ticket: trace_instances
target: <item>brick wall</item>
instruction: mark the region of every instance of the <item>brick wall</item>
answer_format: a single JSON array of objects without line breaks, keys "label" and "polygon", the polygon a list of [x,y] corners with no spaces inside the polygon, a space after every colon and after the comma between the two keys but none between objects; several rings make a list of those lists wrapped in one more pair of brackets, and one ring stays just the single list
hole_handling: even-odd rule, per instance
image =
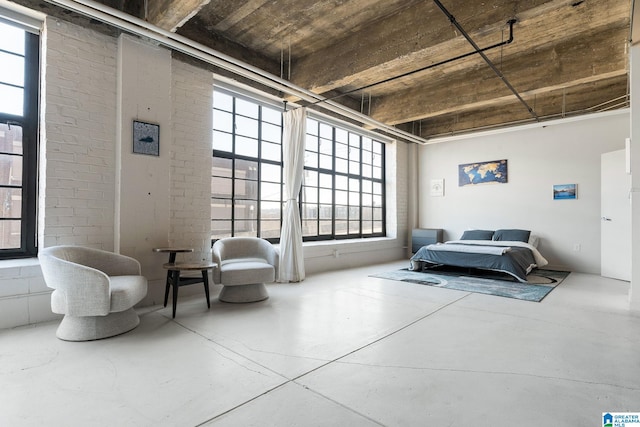
[{"label": "brick wall", "polygon": [[173,134],[174,138],[171,162],[171,195],[170,244],[179,246],[184,245],[194,246],[196,250],[192,255],[193,260],[211,260],[211,246],[210,242],[211,214],[210,202],[211,194],[212,138],[212,106],[213,77],[211,72],[174,60],[172,66]]},{"label": "brick wall", "polygon": [[412,169],[408,163],[413,159],[409,154],[409,144],[402,142],[395,142],[396,167],[395,172],[395,185],[394,187],[396,195],[395,212],[393,219],[389,217],[389,221],[395,220],[396,237],[403,243],[408,242],[407,235],[409,216],[409,199],[410,195],[409,174]]},{"label": "brick wall", "polygon": [[45,82],[43,94],[44,121],[42,153],[46,166],[46,173],[41,194],[44,198],[44,210],[41,214],[44,240],[39,242],[41,247],[64,244],[75,244],[111,250],[114,244],[115,151],[116,101],[116,64],[117,42],[114,38],[68,23],[48,18],[46,24],[44,57],[45,71]]}]

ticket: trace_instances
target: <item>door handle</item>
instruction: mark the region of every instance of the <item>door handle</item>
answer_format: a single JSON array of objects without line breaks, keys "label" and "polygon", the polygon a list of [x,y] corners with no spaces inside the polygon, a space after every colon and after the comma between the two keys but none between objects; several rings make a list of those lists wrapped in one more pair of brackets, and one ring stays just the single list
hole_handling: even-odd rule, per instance
[{"label": "door handle", "polygon": [[604,221],[608,221],[608,222],[612,221],[612,219],[607,217],[604,217],[604,216],[600,218]]}]

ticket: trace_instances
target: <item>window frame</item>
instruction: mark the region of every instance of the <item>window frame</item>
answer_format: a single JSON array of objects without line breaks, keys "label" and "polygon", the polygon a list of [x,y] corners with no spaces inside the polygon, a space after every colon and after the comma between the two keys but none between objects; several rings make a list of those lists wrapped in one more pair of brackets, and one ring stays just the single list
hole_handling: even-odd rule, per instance
[{"label": "window frame", "polygon": [[[310,121],[317,122],[318,128],[314,136],[307,127],[307,138],[316,136],[318,140],[318,149],[315,153],[318,157],[316,162],[317,166],[313,167],[305,165],[304,172],[316,172],[319,178],[317,188],[316,203],[317,209],[316,226],[317,231],[315,235],[304,235],[304,225],[305,219],[303,212],[306,205],[310,205],[314,203],[305,201],[304,196],[305,188],[315,188],[305,184],[304,178],[299,199],[299,204],[303,226],[303,241],[347,240],[386,237],[386,151],[384,143],[356,129],[336,124],[310,114],[307,120],[307,126]],[[381,145],[381,165],[380,178],[376,180],[373,176],[368,180],[380,184],[381,210],[381,231],[367,233],[363,232],[364,214],[365,208],[370,207],[363,204],[363,182],[367,179],[363,173],[363,151],[372,151],[363,149],[363,141],[366,138]],[[337,203],[336,196],[338,191],[344,191],[337,188],[337,182],[340,176],[347,181],[347,198],[352,191],[348,190],[351,182],[357,181],[359,186],[357,208],[359,212],[357,216],[358,232],[353,234],[350,230],[352,221],[350,212],[352,205],[347,201],[346,205]],[[332,194],[331,207],[331,233],[321,233],[321,208],[322,202],[320,193],[321,189],[330,190]],[[353,161],[349,152],[346,158],[338,156],[338,144],[345,145],[349,151],[351,146],[351,136],[355,136],[359,139],[357,164],[359,169],[358,173],[353,172],[350,165]],[[321,157],[327,155],[322,153],[321,140],[330,141],[327,137],[322,135],[322,127],[331,129],[331,168],[323,167]],[[341,221],[337,216],[337,211],[340,206],[347,209],[347,217],[346,221],[347,233],[339,233],[336,227],[336,223]],[[331,176],[331,187],[323,187],[320,183],[320,175]],[[344,172],[338,171],[337,159],[345,161],[348,169]],[[337,135],[339,131],[344,132],[347,136],[346,143],[339,142]],[[308,151],[308,144],[305,150]]]},{"label": "window frame", "polygon": [[[315,121],[331,129],[332,156],[330,169],[322,168],[322,173],[330,173],[332,182],[331,189],[332,194],[331,207],[331,233],[320,235],[319,230],[313,235],[303,235],[303,242],[373,238],[386,236],[386,161],[385,139],[356,127],[310,112],[307,119]],[[261,150],[264,142],[262,138],[262,108],[258,114],[258,157],[249,157],[236,153],[236,118],[238,113],[236,109],[237,98],[263,107],[267,107],[271,109],[278,108],[275,102],[268,102],[258,96],[254,97],[240,93],[230,88],[214,85],[212,92],[214,98],[217,91],[233,98],[232,111],[223,110],[231,113],[232,118],[231,141],[233,152],[215,149],[215,134],[221,130],[216,129],[215,119],[213,124],[212,156],[231,160],[231,176],[226,178],[231,180],[231,196],[227,199],[231,204],[231,236],[237,236],[235,226],[235,188],[236,184],[235,165],[236,160],[253,161],[258,163],[257,184],[258,188],[257,203],[258,209],[255,219],[257,236],[261,235],[263,218],[261,212],[262,164],[278,165],[280,169],[280,229],[282,225],[284,206],[284,194],[282,156],[282,131],[283,123],[280,119],[280,161],[277,162],[269,159],[262,159]],[[348,135],[357,135],[360,141],[359,156],[358,160],[359,174],[350,173],[346,174],[347,179],[359,179],[358,228],[358,233],[336,234],[336,202],[335,191],[336,175],[344,175],[336,171],[336,128]],[[368,180],[379,182],[381,203],[380,209],[381,215],[379,231],[375,232],[372,212],[371,233],[363,232],[363,210],[362,195],[363,190],[362,183],[366,178],[362,172],[362,142],[366,137],[374,144],[380,144],[381,155],[380,164],[381,175],[378,180],[371,176]],[[300,191],[298,199],[298,208],[302,220],[304,204],[303,192],[305,187],[303,178],[303,186]],[[272,243],[279,243],[279,237],[264,237]],[[213,225],[216,220],[212,214],[212,243],[220,237],[213,237]],[[214,198],[214,192],[212,187],[212,200],[221,198]],[[310,169],[305,164],[305,173]],[[214,100],[213,111],[217,110]],[[347,231],[350,224],[347,220]]]},{"label": "window frame", "polygon": [[[243,220],[237,217],[237,211],[238,201],[247,201],[253,199],[241,198],[236,198],[238,191],[237,185],[239,180],[244,180],[236,175],[238,169],[236,166],[237,162],[253,162],[257,163],[256,180],[256,199],[255,234],[260,237],[262,230],[261,202],[262,186],[261,178],[263,163],[280,167],[280,212],[279,217],[280,229],[282,224],[283,205],[282,201],[284,197],[282,179],[283,181],[281,135],[280,139],[280,160],[261,159],[263,142],[271,143],[262,139],[263,106],[274,110],[274,106],[217,86],[211,92],[218,91],[233,98],[232,117],[231,143],[233,152],[214,149],[212,140],[212,156],[231,161],[231,193],[230,198],[214,197],[212,192],[211,200],[228,200],[230,204],[230,212],[231,236],[236,236],[236,222]],[[237,112],[237,99],[255,104],[259,107],[257,119],[258,123],[257,148],[257,157],[250,156],[236,153],[236,147],[237,137],[244,138],[250,138],[243,135],[238,135],[236,131],[237,115],[244,119],[249,117]],[[279,242],[279,236],[265,239],[273,243]],[[280,117],[280,129],[282,129],[282,117]],[[216,219],[211,217],[212,226]],[[212,243],[217,239],[212,237]],[[265,122],[269,124],[274,124],[270,121]],[[214,135],[216,130],[214,124]],[[211,175],[217,177],[222,178],[217,175]]]},{"label": "window frame", "polygon": [[23,102],[23,116],[0,112],[0,123],[22,127],[22,187],[21,224],[20,248],[0,249],[0,259],[11,259],[37,256],[38,251],[37,238],[38,167],[38,137],[40,62],[40,35],[26,30],[19,25],[15,25],[0,19],[1,24],[17,27],[25,32],[25,51],[24,55],[25,67]]}]

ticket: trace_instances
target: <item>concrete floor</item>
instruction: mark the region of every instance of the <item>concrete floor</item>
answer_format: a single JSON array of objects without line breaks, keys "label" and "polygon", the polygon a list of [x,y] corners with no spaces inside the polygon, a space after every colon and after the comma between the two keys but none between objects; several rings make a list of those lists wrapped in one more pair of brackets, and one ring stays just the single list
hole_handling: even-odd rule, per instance
[{"label": "concrete floor", "polygon": [[141,325],[132,332],[105,340],[80,343],[63,342],[54,336],[58,321],[0,331],[0,426],[504,426],[602,426],[602,412],[640,412],[640,319],[627,312],[628,283],[573,273],[540,303],[536,303],[367,277],[371,273],[406,267],[406,261],[314,275],[299,284],[269,284],[270,300],[241,306],[217,302],[218,286],[212,286],[212,307],[207,311],[203,294],[179,299],[176,320],[171,319],[170,306],[141,309]]}]

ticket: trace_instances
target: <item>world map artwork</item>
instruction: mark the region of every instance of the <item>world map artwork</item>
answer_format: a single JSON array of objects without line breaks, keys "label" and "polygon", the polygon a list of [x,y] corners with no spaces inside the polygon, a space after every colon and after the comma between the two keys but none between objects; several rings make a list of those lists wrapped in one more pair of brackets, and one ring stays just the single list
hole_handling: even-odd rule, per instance
[{"label": "world map artwork", "polygon": [[507,167],[507,159],[498,160],[465,164],[459,165],[459,186],[463,186],[490,183],[507,183],[508,172]]}]

